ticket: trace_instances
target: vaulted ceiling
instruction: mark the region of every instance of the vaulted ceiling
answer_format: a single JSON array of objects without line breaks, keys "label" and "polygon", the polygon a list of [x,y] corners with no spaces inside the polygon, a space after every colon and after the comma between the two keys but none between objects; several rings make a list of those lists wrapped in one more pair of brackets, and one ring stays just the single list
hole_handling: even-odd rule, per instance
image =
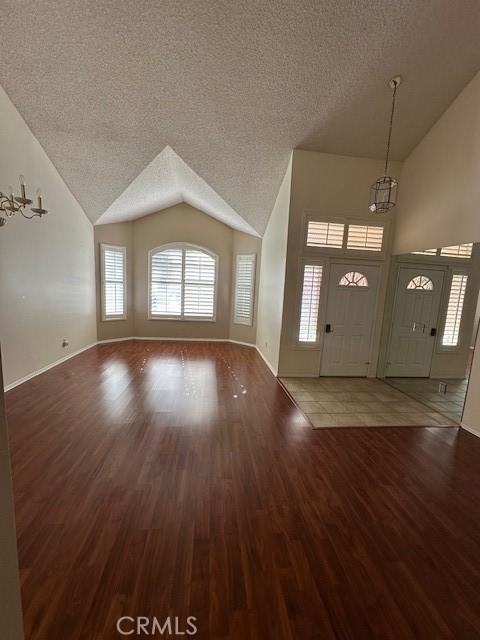
[{"label": "vaulted ceiling", "polygon": [[194,183],[201,190],[212,215],[220,214],[263,233],[291,152],[294,147],[376,158],[383,157],[390,96],[387,80],[400,72],[405,78],[399,91],[398,114],[393,142],[393,157],[403,160],[479,68],[480,3],[476,0],[368,0],[206,0],[45,0],[41,2],[2,0],[0,81],[92,221],[141,215],[142,205],[170,201],[165,188],[170,164],[164,160],[173,148],[178,175],[182,173],[182,196],[196,202]]}]

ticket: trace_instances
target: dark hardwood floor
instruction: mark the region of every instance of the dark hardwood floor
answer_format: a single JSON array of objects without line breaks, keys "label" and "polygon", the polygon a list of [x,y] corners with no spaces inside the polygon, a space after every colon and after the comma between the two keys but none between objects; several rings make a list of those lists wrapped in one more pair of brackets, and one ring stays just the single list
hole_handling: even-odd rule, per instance
[{"label": "dark hardwood floor", "polygon": [[30,640],[119,640],[116,622],[120,616],[158,618],[178,616],[181,631],[187,616],[197,617],[198,638],[213,640],[393,639],[458,640],[480,638],[480,440],[460,429],[414,428],[312,430],[253,349],[221,343],[129,342],[98,346],[7,393],[7,406],[11,441],[26,638]]}]

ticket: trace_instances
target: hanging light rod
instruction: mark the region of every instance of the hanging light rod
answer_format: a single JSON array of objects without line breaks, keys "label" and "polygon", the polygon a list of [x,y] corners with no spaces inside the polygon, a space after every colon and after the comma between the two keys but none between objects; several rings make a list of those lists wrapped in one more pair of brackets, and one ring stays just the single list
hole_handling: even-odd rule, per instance
[{"label": "hanging light rod", "polygon": [[8,219],[12,218],[16,213],[20,213],[24,218],[29,219],[36,217],[41,217],[49,212],[43,208],[42,196],[39,188],[37,191],[37,207],[29,207],[33,202],[26,194],[26,186],[24,176],[20,175],[20,196],[15,196],[12,187],[9,187],[9,196],[0,191],[0,227],[4,226]]},{"label": "hanging light rod", "polygon": [[394,207],[396,203],[398,183],[396,179],[388,175],[388,170],[391,140],[395,110],[396,92],[403,79],[399,75],[394,77],[389,81],[388,85],[392,90],[392,101],[387,139],[384,171],[384,175],[376,180],[376,181],[370,188],[370,193],[369,208],[372,213],[383,213]]}]

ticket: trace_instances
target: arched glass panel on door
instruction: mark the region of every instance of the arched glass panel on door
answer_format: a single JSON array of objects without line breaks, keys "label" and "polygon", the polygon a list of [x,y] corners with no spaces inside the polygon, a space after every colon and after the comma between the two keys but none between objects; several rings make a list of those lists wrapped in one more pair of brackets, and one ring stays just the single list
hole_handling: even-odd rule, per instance
[{"label": "arched glass panel on door", "polygon": [[339,282],[339,286],[358,287],[368,287],[368,281],[366,277],[361,273],[354,271],[350,271],[342,276]]},{"label": "arched glass panel on door", "polygon": [[406,288],[409,290],[415,290],[432,291],[434,288],[432,280],[428,276],[422,275],[418,275],[411,279]]}]

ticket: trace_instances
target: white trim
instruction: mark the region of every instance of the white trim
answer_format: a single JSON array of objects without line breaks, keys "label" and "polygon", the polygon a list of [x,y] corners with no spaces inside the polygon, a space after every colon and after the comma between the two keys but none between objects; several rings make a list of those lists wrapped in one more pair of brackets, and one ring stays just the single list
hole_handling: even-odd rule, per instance
[{"label": "white trim", "polygon": [[274,376],[276,378],[278,377],[278,373],[265,356],[257,345],[255,345],[255,347],[258,353],[261,357],[271,372]]},{"label": "white trim", "polygon": [[110,339],[98,340],[96,344],[103,344],[121,342],[135,339],[132,335],[128,337],[114,338]]},{"label": "white trim", "polygon": [[[297,280],[296,305],[297,304],[294,343],[296,348],[308,350],[318,350],[321,341],[320,318],[323,314],[323,309],[322,302],[324,301],[323,294],[325,287],[326,259],[316,259],[300,258]],[[305,269],[307,266],[320,267],[319,299],[318,303],[316,323],[316,337],[315,341],[300,341],[300,330],[303,293],[305,282]]]},{"label": "white trim", "polygon": [[15,381],[4,387],[4,391],[6,392],[24,383],[37,376],[42,374],[89,349],[98,345],[134,340],[143,341],[166,341],[189,342],[207,342],[230,343],[248,347],[256,349],[275,377],[278,376],[271,365],[259,349],[257,345],[225,338],[193,338],[159,337],[147,337],[131,336],[128,337],[100,340],[90,344],[42,368],[31,373],[26,376]]},{"label": "white trim", "polygon": [[480,430],[477,430],[467,425],[462,421],[460,424],[461,428],[465,429],[467,431],[475,436],[480,438]]},{"label": "white trim", "polygon": [[[254,252],[253,254],[237,254],[235,262],[235,271],[234,276],[232,304],[233,316],[233,324],[248,326],[253,326],[255,307],[256,279],[257,263],[257,256]],[[237,305],[238,283],[239,267],[242,261],[247,261],[253,266],[251,283],[249,285],[249,290],[251,297],[251,306],[248,318],[242,318],[237,315]]]},{"label": "white trim", "polygon": [[[177,242],[175,243],[169,243],[152,248],[148,253],[148,262],[147,266],[148,270],[148,315],[147,313],[148,320],[160,320],[188,322],[190,321],[199,322],[216,322],[218,286],[219,264],[219,256],[206,247],[186,242]],[[214,289],[213,316],[201,316],[195,317],[184,315],[185,268],[186,252],[190,248],[202,252],[210,256],[214,261],[215,266]],[[152,257],[168,249],[180,249],[182,252],[182,266],[181,289],[181,315],[164,315],[152,313]]]},{"label": "white trim", "polygon": [[253,347],[251,348],[256,348],[256,344],[247,342],[230,339],[229,338],[228,342],[242,346]]},{"label": "white trim", "polygon": [[178,337],[144,336],[135,336],[131,338],[132,340],[147,341],[166,341],[189,342],[229,342],[229,340],[225,338],[192,338]]},{"label": "white trim", "polygon": [[[385,260],[387,256],[387,251],[390,244],[391,223],[388,218],[379,219],[374,221],[366,216],[357,218],[348,216],[328,216],[312,210],[303,210],[303,227],[301,239],[302,244],[301,249],[301,253],[306,256],[311,255],[322,255],[332,257],[339,257],[343,259],[358,259]],[[327,223],[344,224],[344,230],[342,247],[313,247],[307,245],[308,227],[309,221],[313,221]],[[365,226],[383,227],[382,247],[380,251],[360,249],[347,249],[348,231],[350,225]]]},{"label": "white trim", "polygon": [[[127,316],[127,250],[125,246],[100,243],[100,270],[101,292],[101,318],[102,322],[121,320],[126,320]],[[114,250],[120,250],[123,256],[123,314],[106,314],[106,302],[105,287],[106,283],[105,274],[105,251],[109,249]]]},{"label": "white trim", "polygon": [[152,337],[146,336],[131,336],[112,339],[98,340],[97,344],[103,344],[119,342],[131,340],[137,340],[174,341],[201,342],[220,342],[231,343],[249,347],[256,348],[256,344],[225,338],[206,338],[164,337],[160,337],[156,336]]},{"label": "white trim", "polygon": [[97,342],[94,342],[76,351],[53,362],[48,365],[25,376],[9,384],[4,387],[4,391],[6,392],[53,368],[57,366],[87,350],[97,345]]}]

